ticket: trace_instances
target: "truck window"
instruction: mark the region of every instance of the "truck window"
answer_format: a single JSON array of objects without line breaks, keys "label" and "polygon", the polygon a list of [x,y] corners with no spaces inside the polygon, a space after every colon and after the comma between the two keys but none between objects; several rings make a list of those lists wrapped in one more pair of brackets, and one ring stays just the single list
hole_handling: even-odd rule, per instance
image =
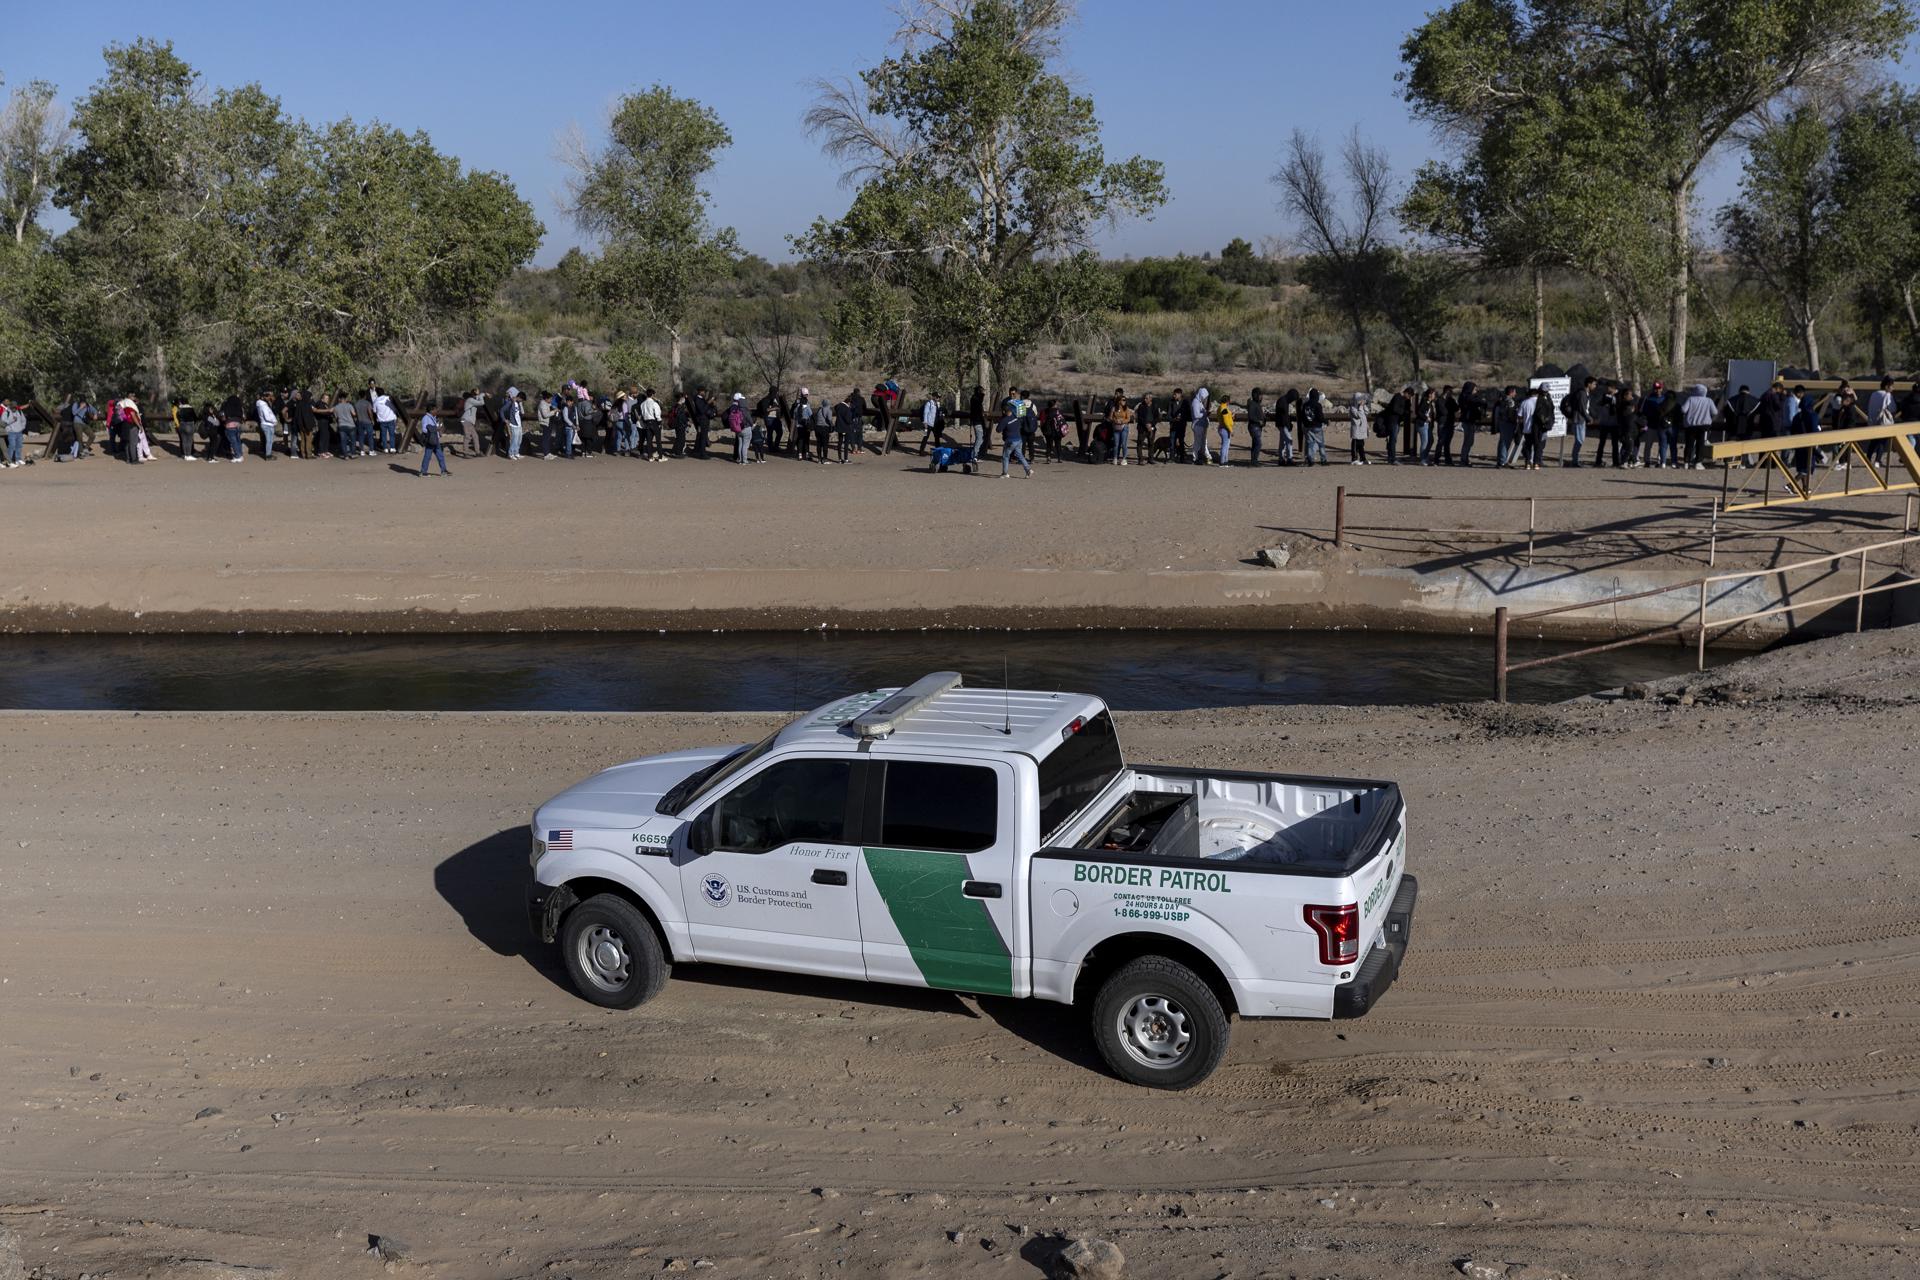
[{"label": "truck window", "polygon": [[1125,767],[1110,714],[1103,710],[1038,762],[1040,818],[1039,825],[1043,843],[1050,842],[1056,832],[1098,794]]},{"label": "truck window", "polygon": [[996,772],[988,767],[889,760],[886,765],[883,799],[881,844],[895,848],[966,853],[982,851],[996,842],[998,793]]},{"label": "truck window", "polygon": [[759,854],[796,842],[847,844],[847,813],[852,764],[849,760],[798,759],[778,762],[738,785],[714,805],[715,848],[732,852]]}]

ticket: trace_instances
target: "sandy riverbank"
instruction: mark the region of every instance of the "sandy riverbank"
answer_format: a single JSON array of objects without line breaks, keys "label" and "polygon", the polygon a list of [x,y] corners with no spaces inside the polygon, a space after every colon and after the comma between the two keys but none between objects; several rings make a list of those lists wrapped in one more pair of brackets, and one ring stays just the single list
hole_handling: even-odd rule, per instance
[{"label": "sandy riverbank", "polygon": [[390,1233],[412,1246],[411,1275],[467,1278],[652,1275],[674,1258],[712,1260],[714,1276],[1034,1275],[1035,1236],[1085,1230],[1119,1242],[1139,1276],[1441,1276],[1467,1256],[1590,1275],[1885,1276],[1909,1269],[1919,1182],[1920,914],[1913,901],[1916,634],[1904,630],[1801,647],[1709,675],[1730,692],[1681,707],[1646,702],[1531,708],[1237,710],[1123,717],[1137,758],[1394,776],[1408,795],[1423,898],[1405,977],[1371,1018],[1346,1024],[1240,1024],[1227,1066],[1203,1089],[1174,1097],[1130,1090],[1096,1070],[1074,1016],[1059,1009],[765,976],[688,971],[642,1011],[606,1015],[575,999],[527,947],[518,896],[530,806],[589,769],[643,752],[761,732],[763,716],[8,714],[0,962],[0,1226],[47,1275],[336,1277],[375,1273],[365,1236]]},{"label": "sandy riverbank", "polygon": [[[1043,465],[1033,480],[928,474],[914,455],[822,468],[782,458],[744,469],[720,462],[454,462],[454,477],[422,480],[394,460],[185,464],[169,457],[138,468],[99,458],[6,471],[0,479],[0,521],[13,552],[0,576],[0,629],[137,631],[574,629],[1045,626],[1286,627],[1421,626],[1438,578],[1474,590],[1524,556],[1525,542],[1356,531],[1353,549],[1332,551],[1334,489],[1435,495],[1438,500],[1396,505],[1354,500],[1350,524],[1524,530],[1526,505],[1471,502],[1477,496],[1541,494],[1541,528],[1614,527],[1605,541],[1539,539],[1538,565],[1606,581],[1625,571],[1690,576],[1705,570],[1707,538],[1649,538],[1650,533],[1700,527],[1719,482],[1712,473],[1407,468],[1219,469]],[[1720,546],[1719,565],[1762,563],[1860,544],[1899,524],[1900,499],[1836,502],[1781,522],[1846,526],[1839,533],[1791,529]],[[1287,571],[1259,567],[1259,548],[1280,545],[1293,552]],[[1485,625],[1477,596],[1463,618],[1432,627]]]}]

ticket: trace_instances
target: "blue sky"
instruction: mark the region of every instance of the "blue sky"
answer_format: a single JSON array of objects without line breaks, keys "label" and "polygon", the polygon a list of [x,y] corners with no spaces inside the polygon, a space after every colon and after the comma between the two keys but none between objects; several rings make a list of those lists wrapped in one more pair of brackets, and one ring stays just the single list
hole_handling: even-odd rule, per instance
[{"label": "blue sky", "polygon": [[[552,263],[577,238],[556,206],[565,173],[555,158],[557,135],[576,122],[593,137],[617,95],[661,81],[714,107],[735,135],[711,182],[716,220],[736,227],[746,248],[778,260],[788,256],[786,239],[822,212],[839,213],[849,196],[800,123],[815,77],[847,75],[884,57],[895,23],[885,0],[627,0],[570,0],[563,4],[345,0],[310,8],[230,0],[72,0],[63,4],[16,5],[0,30],[0,69],[9,84],[48,78],[71,100],[99,78],[103,45],[145,36],[171,40],[212,86],[258,81],[292,113],[316,122],[352,116],[426,131],[443,151],[510,176],[548,226],[538,262]],[[1062,60],[1081,87],[1093,94],[1110,157],[1139,154],[1164,161],[1173,199],[1153,220],[1128,223],[1102,239],[1113,256],[1216,250],[1235,234],[1256,242],[1286,232],[1269,179],[1288,131],[1303,127],[1332,145],[1354,124],[1387,149],[1403,176],[1432,153],[1432,139],[1408,117],[1394,81],[1399,41],[1435,5],[1427,0],[1158,0],[1084,0]],[[1712,204],[1729,197],[1738,175],[1724,161],[1702,186]],[[1913,80],[1912,54],[1898,75]]]}]

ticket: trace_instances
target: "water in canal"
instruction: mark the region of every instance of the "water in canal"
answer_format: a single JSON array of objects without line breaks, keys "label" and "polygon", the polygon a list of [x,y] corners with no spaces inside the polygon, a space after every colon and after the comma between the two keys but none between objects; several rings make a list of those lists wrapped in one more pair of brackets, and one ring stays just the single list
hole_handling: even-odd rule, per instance
[{"label": "water in canal", "polygon": [[[0,707],[19,709],[242,710],[376,710],[781,711],[817,705],[847,691],[906,683],[931,670],[960,670],[969,685],[999,687],[1004,669],[1013,686],[1091,692],[1118,709],[1163,710],[1263,704],[1433,704],[1484,699],[1491,690],[1491,639],[1373,632],[1101,631],[1074,632],[869,632],[366,636],[11,636],[2,641],[8,660],[0,665]],[[1691,650],[1676,646],[1628,648],[1521,673],[1512,679],[1513,700],[1544,702],[1690,670]],[[1577,646],[1516,642],[1513,661]]]}]

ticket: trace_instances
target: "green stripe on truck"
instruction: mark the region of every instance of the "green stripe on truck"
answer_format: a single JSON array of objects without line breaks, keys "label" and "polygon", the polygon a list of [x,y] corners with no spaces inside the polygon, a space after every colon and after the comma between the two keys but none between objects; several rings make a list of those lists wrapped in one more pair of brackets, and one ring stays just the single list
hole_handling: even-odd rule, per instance
[{"label": "green stripe on truck", "polygon": [[957,854],[870,847],[863,849],[868,873],[910,955],[929,987],[995,995],[1012,995],[1011,956],[982,900],[963,897],[962,888],[970,873],[966,857]]}]

